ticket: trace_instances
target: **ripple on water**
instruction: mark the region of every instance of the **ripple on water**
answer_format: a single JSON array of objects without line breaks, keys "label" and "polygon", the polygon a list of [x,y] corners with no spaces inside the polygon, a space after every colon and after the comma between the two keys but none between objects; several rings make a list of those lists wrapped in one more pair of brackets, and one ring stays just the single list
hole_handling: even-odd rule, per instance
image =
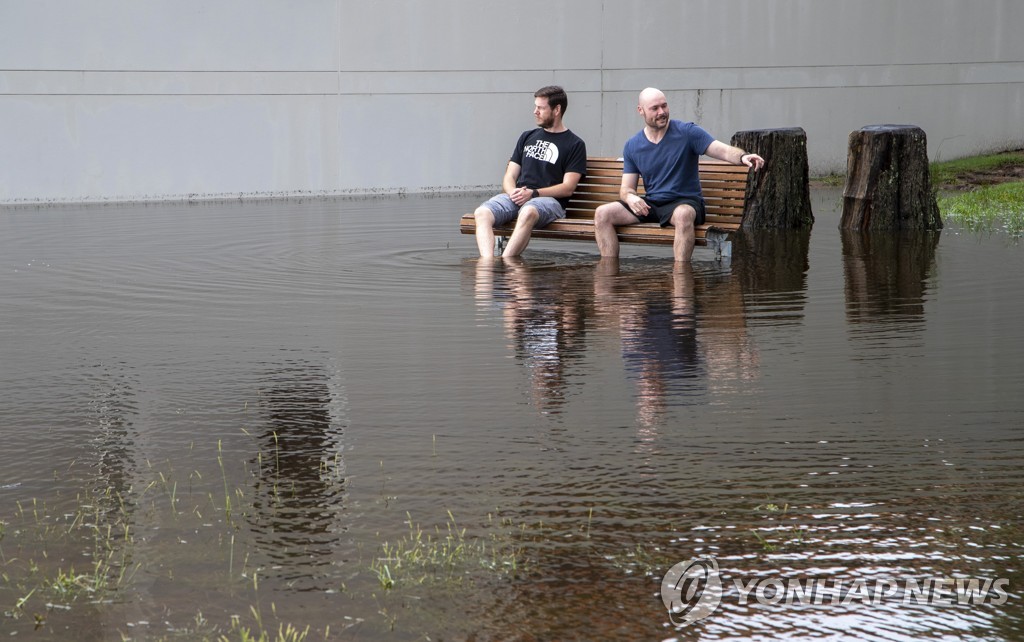
[{"label": "ripple on water", "polygon": [[[197,589],[230,596],[210,606],[243,613],[257,597],[247,591],[253,571],[282,614],[335,632],[339,609],[365,620],[364,637],[505,637],[529,622],[538,638],[571,639],[591,630],[624,640],[673,635],[656,591],[665,568],[696,555],[714,555],[729,578],[842,579],[1014,572],[1020,550],[1021,370],[1019,249],[956,236],[913,250],[914,264],[895,271],[900,247],[845,240],[827,224],[806,239],[750,242],[753,252],[728,264],[697,260],[689,274],[675,272],[665,252],[629,253],[611,270],[591,246],[537,242],[520,261],[479,261],[472,237],[458,234],[457,219],[477,198],[322,200],[183,206],[48,208],[0,212],[0,380],[4,442],[0,462],[0,521],[9,522],[20,503],[39,497],[63,508],[79,496],[126,497],[141,556],[160,561],[113,599],[191,625]],[[678,637],[982,638],[1019,633],[1020,609],[947,609],[918,605],[754,606],[732,591],[714,616]],[[368,567],[387,543],[406,542],[415,523],[434,536],[446,534],[449,510],[471,543],[513,544],[520,553],[521,573],[501,576],[476,563],[441,591],[419,585],[384,590]],[[383,611],[401,614],[388,631]],[[30,633],[26,618],[5,624]],[[93,613],[74,609],[69,623]],[[5,551],[16,528],[5,526]]]}]

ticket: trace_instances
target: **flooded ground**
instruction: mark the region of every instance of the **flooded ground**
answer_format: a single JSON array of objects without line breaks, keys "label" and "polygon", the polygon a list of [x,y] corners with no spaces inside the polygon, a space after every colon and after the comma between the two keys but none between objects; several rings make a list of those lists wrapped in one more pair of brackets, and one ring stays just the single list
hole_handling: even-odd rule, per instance
[{"label": "flooded ground", "polygon": [[[691,270],[675,270],[666,249],[629,249],[619,262],[600,262],[592,245],[536,242],[521,261],[479,262],[472,237],[458,235],[457,218],[480,200],[474,196],[218,204],[10,208],[0,213],[0,634],[17,639],[195,639],[265,633],[272,639],[746,639],[813,638],[995,640],[1024,638],[1021,555],[1024,550],[1024,339],[1024,249],[1002,238],[962,234],[860,237],[839,234],[839,190],[815,190],[814,233],[738,239],[729,265],[699,249]],[[679,629],[662,598],[662,578],[672,565],[699,557],[715,561],[723,589],[716,611]],[[957,578],[994,589],[965,600]],[[829,589],[816,601],[793,592],[815,581]]]}]

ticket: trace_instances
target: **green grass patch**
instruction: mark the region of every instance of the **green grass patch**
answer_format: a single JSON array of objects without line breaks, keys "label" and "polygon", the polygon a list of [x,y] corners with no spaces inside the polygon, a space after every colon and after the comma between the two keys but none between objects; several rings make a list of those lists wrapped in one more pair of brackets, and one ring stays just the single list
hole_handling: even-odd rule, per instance
[{"label": "green grass patch", "polygon": [[[1024,150],[1007,152],[962,158],[948,161],[934,162],[929,165],[932,184],[936,186],[963,184],[965,178],[975,173],[997,170],[1006,166],[1019,165],[1024,165]],[[813,177],[826,186],[837,187],[842,187],[845,183],[845,172]]]},{"label": "green grass patch", "polygon": [[1003,231],[1014,239],[1020,239],[1024,234],[1024,183],[1004,183],[950,196],[938,197],[938,204],[943,217],[972,231],[989,233]]},{"label": "green grass patch", "polygon": [[1002,153],[970,157],[947,161],[930,163],[931,180],[934,185],[946,185],[957,184],[961,178],[976,172],[992,171],[1006,166],[1024,164],[1024,151]]},{"label": "green grass patch", "polygon": [[845,174],[834,173],[818,177],[816,178],[824,185],[830,187],[840,187],[844,186],[846,177]]}]

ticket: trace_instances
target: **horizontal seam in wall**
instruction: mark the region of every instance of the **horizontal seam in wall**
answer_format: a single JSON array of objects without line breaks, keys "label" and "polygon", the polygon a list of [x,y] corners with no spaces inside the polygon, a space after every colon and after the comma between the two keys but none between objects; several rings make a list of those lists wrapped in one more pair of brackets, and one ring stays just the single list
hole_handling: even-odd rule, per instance
[{"label": "horizontal seam in wall", "polygon": [[[345,96],[413,96],[492,95],[505,95],[519,92],[501,91],[464,91],[442,92],[433,91],[413,92],[391,91],[357,92],[311,92],[279,93],[245,92],[187,93],[183,92],[119,93],[74,93],[60,92],[9,93],[0,91],[0,97],[42,97],[46,96],[59,97],[155,97],[159,96],[202,97],[250,96],[255,97],[322,97]],[[670,86],[662,86],[663,91],[712,91],[735,92],[804,90],[810,89],[825,90],[865,89],[897,89],[915,87],[1009,86],[1024,84],[1024,81],[998,82],[981,82],[941,83],[921,83],[917,84],[905,83],[850,85],[792,85],[772,87],[719,87],[709,86],[681,89],[674,89]],[[634,90],[575,90],[579,94],[595,94],[634,93]]]},{"label": "horizontal seam in wall", "polygon": [[386,74],[455,74],[478,73],[542,73],[559,72],[563,73],[584,72],[630,72],[642,70],[646,72],[740,70],[771,70],[856,69],[952,66],[1005,65],[1024,64],[1024,60],[979,60],[975,61],[939,61],[903,63],[827,64],[792,65],[755,65],[650,67],[638,68],[633,67],[504,69],[392,69],[377,70],[353,69],[295,69],[281,70],[253,69],[172,69],[34,68],[0,68],[0,72],[31,73],[166,74],[332,74],[340,73],[365,75]]}]

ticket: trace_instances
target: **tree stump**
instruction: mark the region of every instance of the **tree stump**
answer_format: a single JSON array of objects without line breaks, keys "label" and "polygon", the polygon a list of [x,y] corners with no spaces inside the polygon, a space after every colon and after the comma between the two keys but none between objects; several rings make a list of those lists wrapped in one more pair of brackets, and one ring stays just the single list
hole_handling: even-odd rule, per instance
[{"label": "tree stump", "polygon": [[746,208],[743,227],[750,229],[767,229],[772,228],[795,229],[813,225],[813,217],[810,201],[809,178],[806,132],[801,128],[774,129],[741,131],[734,134],[730,144],[751,153],[757,153],[765,159],[765,166],[759,172],[751,172],[746,191]]},{"label": "tree stump", "polygon": [[847,174],[843,197],[843,211],[840,224],[841,229],[857,230],[942,229],[942,223],[936,199],[931,187],[927,150],[926,135],[921,128],[909,125],[878,125],[865,127],[849,134]]}]

